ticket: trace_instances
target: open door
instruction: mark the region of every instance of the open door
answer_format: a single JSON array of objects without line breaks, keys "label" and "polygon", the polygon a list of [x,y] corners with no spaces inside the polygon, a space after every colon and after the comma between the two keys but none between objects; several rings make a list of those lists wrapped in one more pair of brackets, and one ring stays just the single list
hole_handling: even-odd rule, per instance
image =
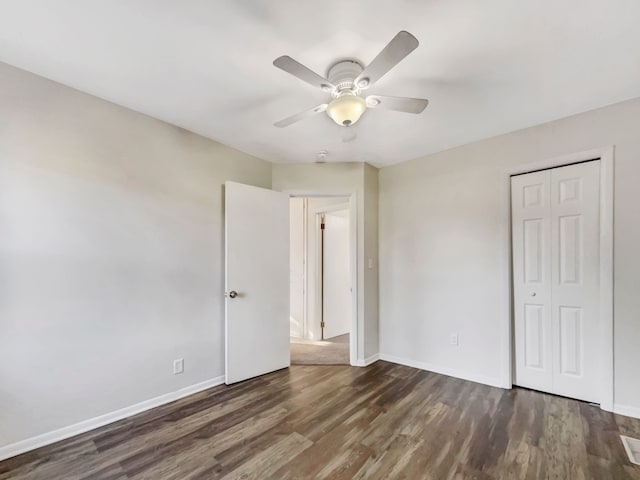
[{"label": "open door", "polygon": [[225,383],[230,384],[288,367],[290,363],[289,322],[289,196],[283,193],[233,182],[225,182],[225,257],[226,265],[225,286],[226,290],[225,341]]},{"label": "open door", "polygon": [[350,333],[351,325],[351,306],[352,302],[351,281],[350,240],[349,209],[335,211],[329,211],[324,214],[323,245],[322,264],[323,299],[324,340]]}]

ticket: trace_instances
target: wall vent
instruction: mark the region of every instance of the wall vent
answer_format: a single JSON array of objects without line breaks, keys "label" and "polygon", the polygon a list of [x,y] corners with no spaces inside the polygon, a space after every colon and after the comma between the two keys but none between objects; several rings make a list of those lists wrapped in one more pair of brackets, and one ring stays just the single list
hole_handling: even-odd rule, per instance
[{"label": "wall vent", "polygon": [[637,465],[640,465],[640,440],[625,436],[621,435],[621,439],[628,456],[631,462]]}]

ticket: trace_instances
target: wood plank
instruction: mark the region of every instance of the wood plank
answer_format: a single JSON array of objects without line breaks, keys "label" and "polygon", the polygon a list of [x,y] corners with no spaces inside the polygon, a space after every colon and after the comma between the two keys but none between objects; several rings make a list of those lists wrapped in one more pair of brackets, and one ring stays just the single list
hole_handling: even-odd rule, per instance
[{"label": "wood plank", "polygon": [[518,388],[508,391],[385,362],[378,362],[366,368],[343,366],[298,366],[230,386],[220,386],[41,449],[0,462],[0,480],[202,480],[246,478],[303,479],[324,478],[347,479],[420,478],[441,479],[621,479],[640,480],[640,468],[629,463],[619,438],[620,433],[638,437],[640,420],[612,414],[586,403]]}]

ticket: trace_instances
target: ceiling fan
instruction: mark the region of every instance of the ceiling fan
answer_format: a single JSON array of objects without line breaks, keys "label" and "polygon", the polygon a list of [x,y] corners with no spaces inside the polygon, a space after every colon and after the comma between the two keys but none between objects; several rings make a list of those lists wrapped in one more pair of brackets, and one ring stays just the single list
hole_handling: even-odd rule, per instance
[{"label": "ceiling fan", "polygon": [[275,66],[314,86],[330,94],[332,98],[328,103],[324,103],[279,121],[273,125],[282,128],[319,113],[324,112],[339,125],[348,127],[356,123],[368,108],[384,109],[416,114],[421,113],[428,104],[428,100],[424,99],[375,95],[362,96],[362,94],[417,47],[420,43],[413,35],[405,31],[401,31],[393,38],[365,69],[360,63],[352,60],[340,61],[329,68],[327,78],[322,77],[289,56],[281,56],[272,62]]}]

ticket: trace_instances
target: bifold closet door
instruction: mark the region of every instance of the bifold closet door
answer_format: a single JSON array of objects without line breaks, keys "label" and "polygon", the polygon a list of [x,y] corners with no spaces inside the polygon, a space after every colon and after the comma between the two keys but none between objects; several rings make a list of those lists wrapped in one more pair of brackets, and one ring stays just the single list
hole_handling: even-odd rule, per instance
[{"label": "bifold closet door", "polygon": [[548,392],[594,402],[599,402],[598,388],[600,351],[598,337],[599,291],[599,160],[512,177],[513,276],[514,284],[515,351],[515,384]]},{"label": "bifold closet door", "polygon": [[598,390],[601,360],[601,344],[598,339],[599,323],[599,181],[600,161],[592,161],[551,170],[551,228],[552,286],[552,320],[554,388],[552,393],[598,403],[600,398]]},{"label": "bifold closet door", "polygon": [[521,386],[549,392],[553,391],[551,304],[551,213],[550,205],[551,172],[548,170],[512,177],[512,218],[515,348],[515,384]]}]

